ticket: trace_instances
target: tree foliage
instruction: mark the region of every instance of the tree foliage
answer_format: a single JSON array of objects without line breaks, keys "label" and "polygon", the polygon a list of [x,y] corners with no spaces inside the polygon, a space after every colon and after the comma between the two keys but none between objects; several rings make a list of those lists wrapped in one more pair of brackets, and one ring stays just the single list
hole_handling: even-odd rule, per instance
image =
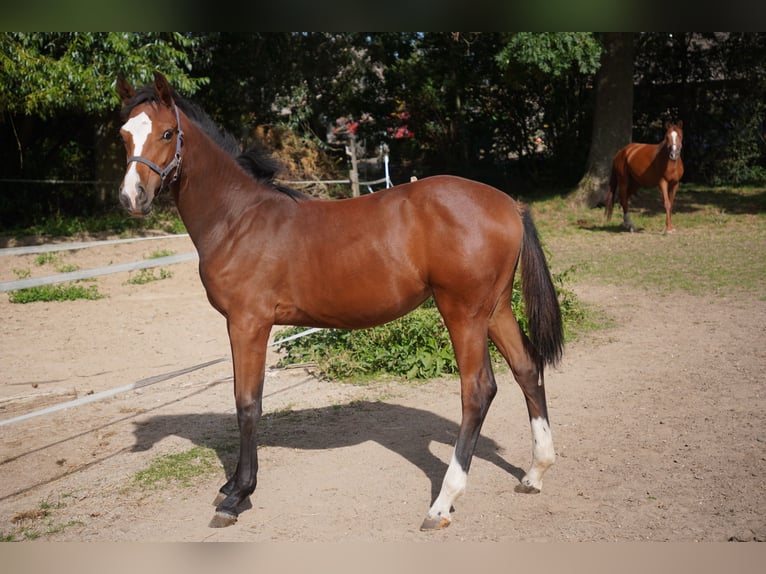
[{"label": "tree foliage", "polygon": [[62,112],[77,112],[87,114],[104,114],[114,109],[118,102],[114,89],[116,73],[122,73],[147,82],[151,73],[161,63],[162,70],[180,90],[192,94],[206,79],[191,77],[191,53],[196,43],[195,39],[179,33],[52,33],[0,33],[0,78],[0,112],[29,115],[48,119]]},{"label": "tree foliage", "polygon": [[495,57],[501,66],[509,66],[512,60],[536,68],[543,74],[555,76],[559,76],[575,68],[580,74],[594,74],[598,69],[602,47],[592,33],[573,33],[569,32],[549,33],[535,33],[526,32],[512,34],[505,45]]}]

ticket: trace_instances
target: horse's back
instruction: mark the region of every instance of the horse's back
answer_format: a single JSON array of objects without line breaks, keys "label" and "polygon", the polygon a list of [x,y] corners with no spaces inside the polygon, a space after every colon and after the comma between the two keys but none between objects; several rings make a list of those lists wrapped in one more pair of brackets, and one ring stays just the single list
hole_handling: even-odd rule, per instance
[{"label": "horse's back", "polygon": [[464,233],[486,233],[485,229],[497,225],[501,226],[506,234],[510,228],[521,225],[518,203],[507,194],[487,184],[455,176],[431,176],[357,198],[331,201],[309,202],[301,206],[306,215],[300,225],[310,225],[319,234],[344,234],[367,235],[369,240],[374,242],[376,237],[393,229],[405,233],[421,232],[428,237],[435,237],[442,242],[451,242]]}]

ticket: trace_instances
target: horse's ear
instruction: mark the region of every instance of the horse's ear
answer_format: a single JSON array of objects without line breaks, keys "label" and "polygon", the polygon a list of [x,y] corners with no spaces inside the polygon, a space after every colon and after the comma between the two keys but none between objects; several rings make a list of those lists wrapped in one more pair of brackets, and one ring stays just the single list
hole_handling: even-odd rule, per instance
[{"label": "horse's ear", "polygon": [[134,97],[135,93],[134,89],[126,79],[121,75],[117,78],[116,90],[120,98],[122,103],[125,104]]},{"label": "horse's ear", "polygon": [[683,120],[678,120],[677,125],[679,129],[683,129]]},{"label": "horse's ear", "polygon": [[172,89],[166,78],[159,72],[155,71],[154,74],[155,80],[154,87],[155,91],[158,96],[160,101],[167,106],[171,108],[174,104],[174,101],[172,93]]}]

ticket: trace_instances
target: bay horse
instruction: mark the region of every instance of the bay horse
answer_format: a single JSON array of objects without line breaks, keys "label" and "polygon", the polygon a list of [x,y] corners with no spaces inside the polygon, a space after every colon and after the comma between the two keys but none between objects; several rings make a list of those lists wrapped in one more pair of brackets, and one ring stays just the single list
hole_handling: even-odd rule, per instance
[{"label": "bay horse", "polygon": [[[490,337],[509,364],[526,400],[533,439],[532,466],[515,489],[530,493],[540,492],[543,474],[555,461],[543,381],[543,367],[557,364],[563,352],[562,320],[555,290],[529,209],[493,187],[458,177],[434,176],[353,199],[317,200],[273,183],[274,168],[262,151],[250,149],[239,156],[231,141],[199,108],[177,95],[163,75],[155,73],[154,84],[136,91],[122,76],[117,81],[124,123],[120,131],[129,158],[118,196],[125,209],[136,217],[148,214],[155,196],[167,186],[199,255],[199,273],[210,303],[225,317],[231,346],[240,448],[237,467],[218,493],[212,528],[235,524],[242,504],[255,491],[258,466],[255,429],[261,416],[267,342],[274,324],[349,329],[365,328],[388,322],[413,310],[432,295],[449,332],[460,371],[462,418],[452,457],[439,494],[430,507],[420,529],[437,529],[450,525],[452,504],[466,489],[468,470],[485,416],[497,390],[487,343]],[[530,336],[520,329],[511,309],[513,277],[519,262]]]},{"label": "bay horse", "polygon": [[607,221],[611,220],[612,212],[616,193],[619,192],[619,200],[623,210],[623,227],[632,232],[637,231],[628,212],[628,203],[631,196],[641,187],[658,186],[662,195],[666,217],[664,232],[668,234],[675,231],[671,219],[672,208],[677,190],[684,171],[681,155],[683,140],[683,121],[675,123],[665,122],[665,136],[659,144],[631,143],[619,150],[614,157],[606,198],[606,215]]}]

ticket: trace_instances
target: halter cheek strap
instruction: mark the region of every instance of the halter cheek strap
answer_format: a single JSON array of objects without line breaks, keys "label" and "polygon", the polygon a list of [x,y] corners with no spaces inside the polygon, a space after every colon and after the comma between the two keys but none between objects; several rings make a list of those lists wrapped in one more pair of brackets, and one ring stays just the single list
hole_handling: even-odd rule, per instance
[{"label": "halter cheek strap", "polygon": [[183,144],[184,134],[180,126],[180,119],[177,105],[174,104],[174,111],[176,116],[177,124],[176,132],[177,132],[176,150],[173,159],[169,162],[165,168],[161,168],[153,162],[140,156],[132,156],[128,158],[127,163],[129,165],[134,162],[142,163],[147,166],[161,177],[160,191],[164,188],[166,179],[171,172],[175,170],[173,177],[170,182],[171,185],[178,180],[180,172],[182,158],[181,157],[181,151]]}]

